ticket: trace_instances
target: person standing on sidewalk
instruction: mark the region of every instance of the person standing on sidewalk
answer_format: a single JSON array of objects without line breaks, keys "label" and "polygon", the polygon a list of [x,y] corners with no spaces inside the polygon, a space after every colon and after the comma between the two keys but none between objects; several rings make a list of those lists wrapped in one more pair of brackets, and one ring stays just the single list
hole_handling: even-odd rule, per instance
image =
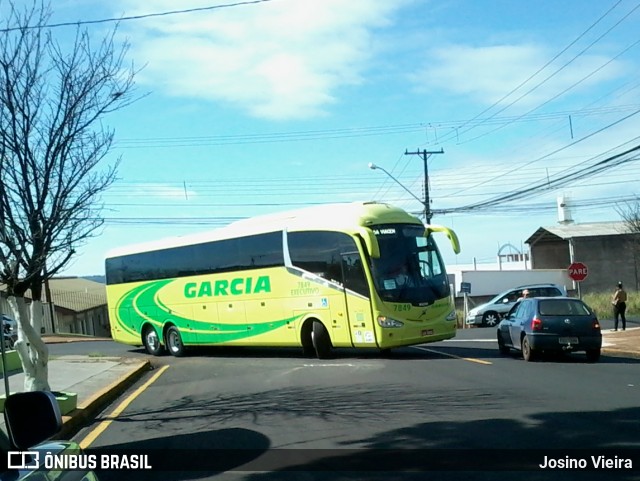
[{"label": "person standing on sidewalk", "polygon": [[626,316],[625,318],[626,309],[627,293],[624,291],[622,282],[618,282],[616,290],[612,296],[612,300],[614,315],[615,324],[614,325],[614,331],[618,331],[618,322],[620,317],[622,322],[621,326],[623,331],[626,329]]}]

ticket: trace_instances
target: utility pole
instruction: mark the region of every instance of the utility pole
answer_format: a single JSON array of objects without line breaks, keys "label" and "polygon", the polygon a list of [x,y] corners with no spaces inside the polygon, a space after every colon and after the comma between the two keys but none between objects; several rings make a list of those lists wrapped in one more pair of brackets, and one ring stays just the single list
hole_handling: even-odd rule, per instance
[{"label": "utility pole", "polygon": [[424,212],[426,224],[431,224],[432,213],[430,207],[429,187],[428,168],[428,159],[430,155],[435,154],[444,154],[444,150],[442,148],[438,151],[428,151],[425,149],[412,152],[405,150],[405,155],[416,155],[420,156],[423,160],[424,164]]}]

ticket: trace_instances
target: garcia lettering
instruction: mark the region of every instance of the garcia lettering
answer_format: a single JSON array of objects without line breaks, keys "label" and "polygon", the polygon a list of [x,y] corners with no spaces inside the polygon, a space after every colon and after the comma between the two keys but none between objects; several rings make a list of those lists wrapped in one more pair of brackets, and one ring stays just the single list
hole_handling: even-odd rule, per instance
[{"label": "garcia lettering", "polygon": [[263,292],[267,293],[271,291],[270,276],[260,276],[256,278],[251,277],[227,279],[222,279],[214,281],[190,282],[185,284],[184,289],[184,296],[187,298],[206,297],[229,296],[233,296],[245,294],[255,294]]}]

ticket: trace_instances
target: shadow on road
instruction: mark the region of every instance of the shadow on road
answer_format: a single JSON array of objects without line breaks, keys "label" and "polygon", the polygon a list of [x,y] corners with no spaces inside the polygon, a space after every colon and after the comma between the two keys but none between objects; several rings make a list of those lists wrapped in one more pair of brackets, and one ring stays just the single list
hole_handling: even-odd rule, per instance
[{"label": "shadow on road", "polygon": [[[520,419],[499,418],[467,421],[441,420],[437,409],[425,409],[425,422],[406,427],[384,431],[376,435],[342,443],[338,449],[270,449],[270,440],[258,432],[245,429],[225,429],[157,438],[96,448],[87,452],[110,452],[151,453],[155,465],[153,471],[98,471],[101,481],[168,479],[172,481],[202,479],[228,479],[250,481],[406,481],[465,479],[469,481],[504,481],[516,479],[526,481],[570,480],[587,481],[613,480],[628,481],[639,480],[636,463],[634,469],[584,470],[542,470],[538,466],[546,456],[561,458],[567,456],[588,459],[602,455],[626,459],[629,454],[637,464],[639,457],[640,407],[611,411],[539,413]],[[316,406],[325,405],[327,413],[347,409],[346,395],[341,406],[337,395],[329,396],[329,390],[312,393],[317,397]],[[241,409],[272,410],[275,394],[245,402]],[[291,405],[300,400],[295,392],[284,392],[278,400]],[[371,403],[366,414],[373,420],[379,407]],[[203,411],[202,415],[214,426],[218,416]],[[442,408],[456,396],[441,398]],[[233,404],[237,400],[229,399],[226,403]]]},{"label": "shadow on road", "polygon": [[[418,346],[397,348],[384,353],[377,349],[362,349],[344,348],[333,350],[330,361],[360,359],[421,360],[428,361],[449,360],[453,358],[470,358],[491,361],[499,359],[511,359],[523,362],[520,352],[514,351],[509,355],[501,355],[497,346],[483,347],[456,346],[451,343],[437,343]],[[218,347],[196,347],[188,349],[188,357],[205,358],[221,358],[232,359],[236,358],[275,359],[308,359],[314,361],[319,361],[314,357],[305,356],[300,348]],[[546,355],[541,357],[538,362],[587,363],[584,352],[575,353]],[[629,358],[621,356],[608,356],[604,353],[599,362],[610,364],[640,364],[640,359]]]},{"label": "shadow on road", "polygon": [[[292,481],[302,479],[310,481],[330,480],[347,481],[403,481],[464,479],[468,481],[510,481],[514,479],[530,481],[564,480],[599,481],[603,479],[631,481],[639,479],[637,464],[640,460],[640,443],[637,436],[640,429],[640,408],[605,412],[540,413],[524,420],[494,419],[464,422],[446,421],[431,421],[400,429],[387,431],[375,437],[344,444],[345,451],[337,450],[316,453],[316,459],[294,465],[283,463],[283,468],[270,472],[253,472],[242,478],[246,481]],[[592,466],[591,455],[633,459],[633,469],[585,470],[539,469],[538,464],[543,463],[546,456],[561,458],[566,456],[583,458]],[[259,459],[254,463],[260,467]]]},{"label": "shadow on road", "polygon": [[[135,470],[129,471],[96,469],[100,481],[117,481],[132,480],[141,481],[165,479],[170,480],[192,480],[236,469],[253,461],[267,451],[270,445],[270,439],[257,431],[239,428],[232,428],[175,435],[161,438],[154,438],[113,445],[105,445],[86,450],[86,454],[96,454],[99,460],[102,454],[115,455],[147,455],[152,470]],[[160,471],[165,475],[159,475]]]}]

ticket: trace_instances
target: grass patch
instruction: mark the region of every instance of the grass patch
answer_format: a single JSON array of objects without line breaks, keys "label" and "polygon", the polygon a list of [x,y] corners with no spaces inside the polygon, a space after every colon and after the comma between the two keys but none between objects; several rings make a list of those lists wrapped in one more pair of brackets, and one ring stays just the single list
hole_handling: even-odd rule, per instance
[{"label": "grass patch", "polygon": [[[599,319],[613,319],[613,307],[611,300],[614,290],[613,288],[611,292],[601,293],[587,293],[582,296],[583,301],[589,305],[596,313]],[[628,296],[626,314],[627,318],[637,317],[640,313],[640,297],[637,295],[633,295],[627,292]]]},{"label": "grass patch", "polygon": [[[589,293],[583,295],[581,299],[595,311],[599,319],[613,319],[613,307],[611,303],[611,298],[615,289],[611,289],[611,292]],[[640,317],[640,296],[636,293],[631,293],[627,292],[628,297],[627,304],[626,315],[627,319],[636,318]],[[465,327],[465,321],[463,309],[456,309],[457,317],[457,327],[460,329]]]}]

